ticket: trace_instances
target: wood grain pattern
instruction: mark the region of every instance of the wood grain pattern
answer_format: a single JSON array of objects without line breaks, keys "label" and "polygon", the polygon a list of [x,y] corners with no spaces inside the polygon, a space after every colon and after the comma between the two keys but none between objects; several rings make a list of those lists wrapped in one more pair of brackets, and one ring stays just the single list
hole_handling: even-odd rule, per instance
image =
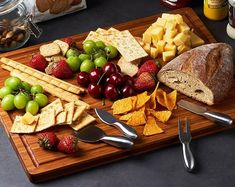
[{"label": "wood grain pattern", "polygon": [[[112,162],[129,157],[178,143],[177,121],[178,117],[183,118],[188,117],[190,120],[193,139],[203,136],[235,127],[233,126],[226,128],[216,125],[202,117],[188,112],[179,108],[173,112],[173,116],[166,125],[162,127],[164,129],[165,133],[148,137],[142,136],[143,126],[135,127],[140,137],[135,143],[133,150],[126,151],[110,146],[104,143],[91,144],[80,142],[79,145],[80,151],[75,155],[68,155],[58,152],[44,151],[46,150],[41,149],[37,143],[37,137],[35,134],[29,135],[21,135],[9,133],[15,115],[22,114],[21,110],[7,113],[0,109],[0,116],[6,132],[22,164],[27,175],[32,182],[39,182],[44,181],[97,166]],[[190,27],[194,28],[195,32],[200,36],[208,43],[217,42],[197,16],[192,9],[188,8],[174,10],[173,13],[178,13],[183,15],[184,19]],[[134,36],[141,36],[142,34],[160,15],[152,16],[114,26],[116,28],[120,30],[129,29]],[[228,96],[221,104],[207,108],[219,112],[223,112],[235,118],[235,83],[233,83],[232,89]],[[25,63],[30,59],[32,54],[38,51],[40,45],[38,45],[3,54],[3,56]],[[90,104],[94,108],[102,108],[110,112],[111,102],[107,101],[105,106],[101,106],[101,101],[91,98],[86,94],[82,99]],[[111,135],[120,134],[116,129],[103,124],[97,119],[98,126],[105,130],[106,133]],[[52,129],[61,137],[72,132],[70,128],[65,126],[62,126]],[[9,72],[0,69],[1,73],[0,80],[0,86],[2,86],[5,79],[9,76]],[[79,46],[88,33],[85,33],[74,36]],[[182,98],[192,101],[191,99],[179,94],[179,99]],[[68,81],[74,84],[76,84],[75,78]],[[90,114],[95,116],[95,112],[91,111]],[[162,87],[166,90],[169,91],[169,88]],[[48,98],[52,99],[52,95]]]}]

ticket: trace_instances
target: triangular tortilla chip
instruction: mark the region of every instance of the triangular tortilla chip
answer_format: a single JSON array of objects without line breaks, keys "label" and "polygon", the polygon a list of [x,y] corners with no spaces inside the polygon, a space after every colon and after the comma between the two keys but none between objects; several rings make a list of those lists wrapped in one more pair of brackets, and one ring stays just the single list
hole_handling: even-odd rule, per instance
[{"label": "triangular tortilla chip", "polygon": [[154,90],[150,96],[150,99],[148,103],[149,103],[149,108],[154,109],[156,109],[156,94],[159,84],[159,82],[158,82],[155,89]]},{"label": "triangular tortilla chip", "polygon": [[166,103],[167,109],[171,111],[175,108],[176,104],[177,96],[177,91],[175,90],[171,92],[172,93],[167,94],[167,98]]},{"label": "triangular tortilla chip", "polygon": [[114,102],[111,108],[113,109],[113,114],[123,114],[128,112],[132,110],[133,108],[132,98],[130,97],[122,99],[121,99]]},{"label": "triangular tortilla chip", "polygon": [[168,121],[172,113],[171,111],[151,111],[151,114],[155,116],[153,117],[155,117],[160,121],[164,123]]},{"label": "triangular tortilla chip", "polygon": [[154,117],[150,116],[147,117],[147,122],[144,128],[143,134],[146,136],[148,136],[158,134],[163,132],[163,130],[157,125],[155,120]]},{"label": "triangular tortilla chip", "polygon": [[133,113],[127,122],[128,125],[135,126],[142,125],[146,123],[146,121],[145,117],[146,117],[144,112],[142,111],[137,111],[133,112]]},{"label": "triangular tortilla chip", "polygon": [[151,97],[147,95],[147,91],[146,91],[142,93],[137,95],[137,100],[136,107],[137,109],[145,105],[145,104],[150,98]]}]

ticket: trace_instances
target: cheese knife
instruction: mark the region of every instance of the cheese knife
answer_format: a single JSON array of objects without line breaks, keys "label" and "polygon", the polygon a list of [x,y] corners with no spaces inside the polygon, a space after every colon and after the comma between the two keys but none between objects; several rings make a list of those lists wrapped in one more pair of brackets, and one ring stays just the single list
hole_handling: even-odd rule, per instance
[{"label": "cheese knife", "polygon": [[134,143],[129,139],[127,137],[119,136],[109,136],[105,134],[103,130],[98,127],[94,125],[90,125],[88,126],[83,128],[75,132],[76,137],[80,140],[86,142],[91,143],[95,143],[99,141],[102,141],[113,146],[125,149],[129,149],[133,147]]},{"label": "cheese knife", "polygon": [[104,110],[95,108],[95,112],[97,116],[98,116],[101,121],[109,125],[113,126],[117,128],[124,133],[125,136],[129,138],[134,140],[134,138],[135,140],[138,136],[136,132],[133,128],[122,122],[118,120],[112,115],[106,111]]},{"label": "cheese knife", "polygon": [[213,121],[216,122],[223,124],[225,126],[229,126],[233,124],[233,119],[228,115],[221,113],[217,112],[213,112],[207,111],[207,108],[198,105],[185,100],[180,100],[177,104],[178,106],[196,114],[201,115],[208,119]]}]

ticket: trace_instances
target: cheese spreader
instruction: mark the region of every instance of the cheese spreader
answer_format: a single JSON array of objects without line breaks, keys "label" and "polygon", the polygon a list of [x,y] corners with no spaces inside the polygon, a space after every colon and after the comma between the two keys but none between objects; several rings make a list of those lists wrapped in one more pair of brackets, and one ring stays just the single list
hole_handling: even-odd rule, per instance
[{"label": "cheese spreader", "polygon": [[207,111],[207,108],[198,105],[185,100],[183,100],[181,99],[177,104],[178,106],[194,113],[200,115],[204,116],[206,118],[215,122],[217,122],[225,126],[228,126],[233,124],[233,119],[228,115],[222,113],[216,112]]},{"label": "cheese spreader", "polygon": [[121,136],[110,136],[106,135],[104,131],[98,127],[94,125],[90,125],[88,126],[83,128],[74,133],[76,134],[75,135],[79,140],[90,143],[95,143],[99,141],[102,141],[113,146],[125,149],[130,149],[134,144],[132,141],[125,137]]}]

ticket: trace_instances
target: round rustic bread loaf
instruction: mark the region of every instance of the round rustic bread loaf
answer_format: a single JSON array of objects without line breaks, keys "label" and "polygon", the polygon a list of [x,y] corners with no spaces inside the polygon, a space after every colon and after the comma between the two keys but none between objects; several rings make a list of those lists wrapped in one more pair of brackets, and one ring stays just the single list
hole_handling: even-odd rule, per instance
[{"label": "round rustic bread loaf", "polygon": [[233,78],[233,50],[231,46],[227,44],[223,43],[212,43],[214,44],[209,44],[198,47],[184,53],[174,59],[164,66],[159,72],[157,76],[159,81],[163,83],[173,89],[175,89],[180,92],[199,101],[203,102],[209,105],[212,105],[219,102],[226,96],[230,89],[232,84]]}]

